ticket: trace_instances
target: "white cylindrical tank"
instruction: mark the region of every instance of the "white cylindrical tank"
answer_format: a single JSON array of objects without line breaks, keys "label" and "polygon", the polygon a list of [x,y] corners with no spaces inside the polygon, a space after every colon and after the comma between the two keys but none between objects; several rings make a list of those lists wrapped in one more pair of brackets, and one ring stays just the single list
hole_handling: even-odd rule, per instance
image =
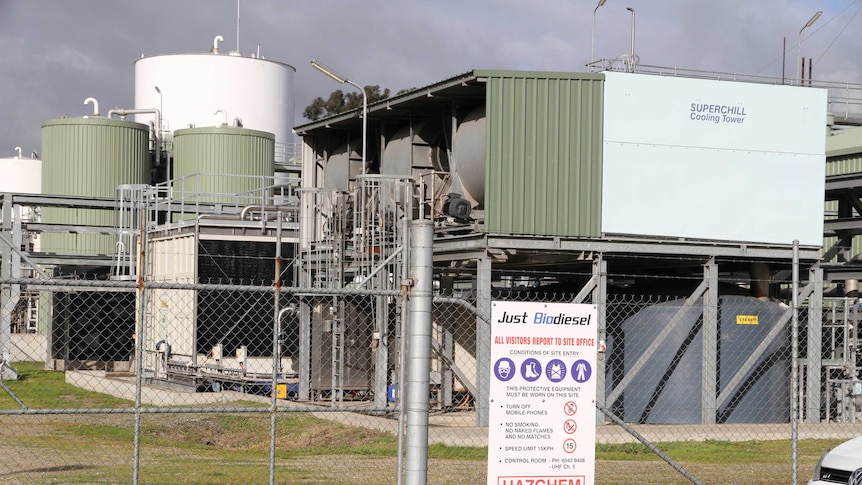
[{"label": "white cylindrical tank", "polygon": [[42,170],[42,161],[36,158],[22,157],[19,152],[18,156],[6,158],[0,158],[0,171],[3,175],[0,179],[0,192],[13,193],[40,194],[42,192],[41,188]]},{"label": "white cylindrical tank", "polygon": [[[163,122],[162,130],[171,132],[192,126],[200,128],[217,126],[224,124],[235,125],[238,118],[243,127],[275,134],[276,163],[286,162],[291,153],[288,147],[294,142],[292,133],[294,108],[293,89],[295,68],[287,64],[256,57],[244,57],[236,53],[205,53],[201,54],[178,54],[143,57],[135,61],[135,109],[161,109]],[[152,115],[141,115],[137,121],[146,123],[152,120]]]}]

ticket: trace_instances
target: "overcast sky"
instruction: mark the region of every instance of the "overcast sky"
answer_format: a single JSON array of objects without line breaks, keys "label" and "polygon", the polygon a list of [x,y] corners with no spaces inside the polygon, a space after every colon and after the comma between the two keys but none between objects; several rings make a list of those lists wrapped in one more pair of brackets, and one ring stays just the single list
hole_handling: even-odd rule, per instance
[{"label": "overcast sky", "polygon": [[[242,0],[240,6],[240,49],[246,56],[260,47],[262,56],[295,66],[295,125],[306,123],[300,112],[311,100],[341,87],[313,69],[309,63],[314,57],[363,85],[378,84],[393,91],[430,84],[473,69],[503,69],[585,71],[590,55],[593,12],[599,0]],[[113,107],[132,108],[134,103],[134,61],[144,55],[209,52],[216,34],[224,36],[223,50],[235,50],[237,0],[0,0],[0,113],[0,158],[14,155],[14,146],[21,146],[26,156],[41,145],[41,121],[62,116],[84,116],[93,110],[82,105],[86,97],[98,98],[102,113]],[[824,15],[802,34],[802,56],[814,58],[814,78],[862,84],[862,0],[609,0],[595,15],[595,58],[615,58],[631,50],[631,6],[636,11],[635,50],[642,64],[782,77],[782,41],[787,41],[786,74],[795,77],[796,45],[800,29],[820,9]]]}]

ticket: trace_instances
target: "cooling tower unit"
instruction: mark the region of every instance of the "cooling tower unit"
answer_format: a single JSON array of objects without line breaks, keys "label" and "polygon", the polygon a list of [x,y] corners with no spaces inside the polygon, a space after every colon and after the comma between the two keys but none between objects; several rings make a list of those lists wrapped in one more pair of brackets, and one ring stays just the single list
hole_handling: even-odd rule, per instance
[{"label": "cooling tower unit", "polygon": [[[612,391],[627,375],[631,379],[619,398],[609,403],[615,412],[622,414],[626,422],[657,424],[688,424],[701,423],[702,415],[703,355],[702,300],[687,308],[683,307],[684,299],[648,306],[622,322],[618,328],[609,328],[607,380],[607,396],[612,399]],[[719,299],[718,378],[716,423],[783,423],[789,420],[789,393],[790,359],[786,321],[787,309],[778,304],[743,296],[724,296]],[[667,338],[656,338],[668,329]]]}]

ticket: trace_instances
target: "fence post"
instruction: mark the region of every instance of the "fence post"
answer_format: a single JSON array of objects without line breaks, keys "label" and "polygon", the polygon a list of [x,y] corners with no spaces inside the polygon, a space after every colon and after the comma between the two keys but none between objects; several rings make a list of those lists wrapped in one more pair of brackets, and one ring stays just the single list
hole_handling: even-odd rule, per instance
[{"label": "fence post", "polygon": [[407,431],[405,481],[411,485],[423,485],[427,483],[428,417],[429,409],[431,339],[431,325],[433,262],[433,226],[430,220],[413,220],[411,224],[411,251],[410,255],[413,286],[410,292],[408,339],[408,378],[407,395],[404,404],[407,416]]},{"label": "fence post", "polygon": [[486,256],[477,259],[476,280],[476,307],[477,311],[476,326],[475,360],[476,364],[475,381],[476,394],[474,398],[476,413],[475,421],[477,426],[489,426],[490,362],[491,334],[490,316],[492,285],[492,263],[490,258]]},{"label": "fence post", "polygon": [[798,333],[799,291],[799,241],[794,239],[792,251],[792,308],[791,331],[791,390],[790,394],[791,412],[791,430],[792,474],[791,483],[798,483],[798,424],[799,404],[797,398],[798,393],[797,389],[798,383],[798,351],[799,337]]},{"label": "fence post", "polygon": [[[20,294],[20,285],[4,284],[0,289],[0,380],[17,380],[17,370],[11,367],[11,337],[12,315]],[[7,241],[17,242],[20,248],[20,229],[13,235],[13,209],[11,197],[3,197],[1,218],[2,226],[0,233],[9,237],[0,242],[0,277],[6,278],[15,277],[20,277],[20,257],[13,250],[13,246],[9,245]]]}]

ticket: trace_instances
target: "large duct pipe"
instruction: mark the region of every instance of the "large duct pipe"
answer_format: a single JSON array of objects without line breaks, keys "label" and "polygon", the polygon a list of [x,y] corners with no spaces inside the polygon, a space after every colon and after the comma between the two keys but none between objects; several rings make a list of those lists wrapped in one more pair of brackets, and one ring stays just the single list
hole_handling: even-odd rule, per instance
[{"label": "large duct pipe", "polygon": [[859,281],[855,279],[849,279],[844,281],[844,295],[848,297],[857,297],[859,294],[858,287]]},{"label": "large duct pipe", "polygon": [[750,292],[752,296],[762,301],[768,301],[769,297],[769,289],[770,279],[769,264],[756,262],[751,264],[750,273]]}]

